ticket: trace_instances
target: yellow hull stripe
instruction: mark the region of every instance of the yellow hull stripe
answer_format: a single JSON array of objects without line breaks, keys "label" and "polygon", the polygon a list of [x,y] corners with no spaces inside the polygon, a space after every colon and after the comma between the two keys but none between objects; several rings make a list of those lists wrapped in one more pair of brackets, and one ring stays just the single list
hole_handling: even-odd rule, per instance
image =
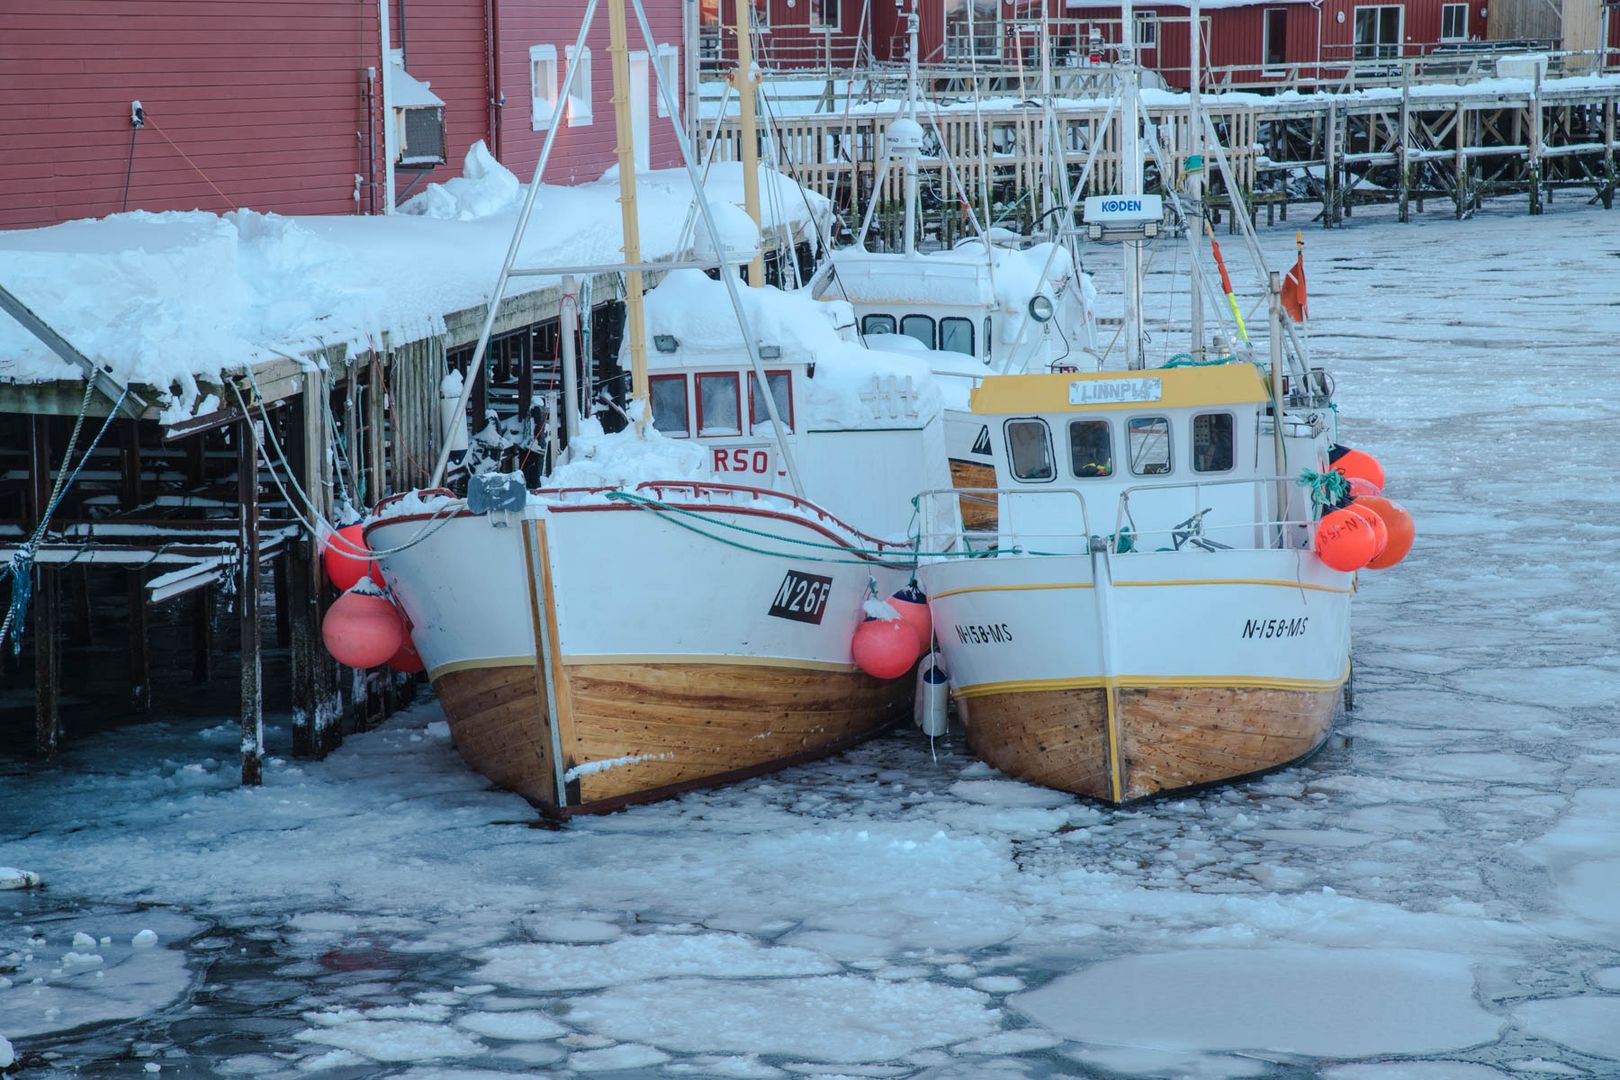
[{"label": "yellow hull stripe", "polygon": [[978,684],[953,691],[958,698],[970,698],[1005,693],[1032,693],[1076,689],[1099,689],[1107,687],[1138,689],[1182,687],[1199,687],[1245,689],[1272,689],[1307,692],[1323,692],[1340,689],[1348,676],[1348,667],[1337,679],[1319,680],[1276,677],[1220,676],[1180,676],[1146,675],[1109,677],[1101,676],[1085,676],[1068,678],[1017,680]]},{"label": "yellow hull stripe", "polygon": [[1349,595],[1353,590],[1348,587],[1341,587],[1299,582],[1281,579],[1189,579],[1185,580],[1151,581],[1117,581],[1113,583],[1115,587],[1151,587],[1174,586],[1236,585],[1268,586],[1343,594]]},{"label": "yellow hull stripe", "polygon": [[428,675],[431,682],[445,675],[464,671],[511,667],[532,667],[536,662],[536,657],[532,654],[524,656],[512,656],[470,659],[445,663],[429,670]]},{"label": "yellow hull stripe", "polygon": [[1065,583],[1021,584],[970,586],[940,591],[929,595],[929,599],[939,599],[950,596],[969,593],[982,592],[1027,591],[1077,589],[1090,589],[1094,587],[1091,582],[1071,582]]},{"label": "yellow hull stripe", "polygon": [[600,654],[596,655],[564,655],[560,662],[566,666],[612,665],[625,664],[663,664],[759,666],[801,670],[845,673],[858,671],[856,664],[804,659],[705,654]]}]

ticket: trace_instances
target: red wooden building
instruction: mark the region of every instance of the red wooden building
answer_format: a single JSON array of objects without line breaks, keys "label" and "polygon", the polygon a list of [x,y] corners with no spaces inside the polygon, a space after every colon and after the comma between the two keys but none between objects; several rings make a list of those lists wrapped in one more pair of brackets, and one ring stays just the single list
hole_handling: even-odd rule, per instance
[{"label": "red wooden building", "polygon": [[[583,0],[262,0],[252,3],[211,0],[5,0],[0,15],[0,228],[30,227],[126,210],[226,210],[236,206],[283,213],[368,213],[386,210],[391,159],[396,202],[433,181],[458,175],[466,150],[485,139],[503,163],[526,179],[534,165],[585,5]],[[571,98],[546,177],[551,183],[596,179],[612,164],[613,132],[606,10],[600,10],[588,40],[588,79]],[[653,85],[652,64],[681,79],[681,0],[644,0],[658,47],[646,50],[631,19],[633,128],[643,166],[676,165],[678,153]]]},{"label": "red wooden building", "polygon": [[[1205,0],[1201,6],[1207,86],[1239,84],[1261,87],[1294,79],[1338,79],[1352,66],[1376,70],[1379,61],[1414,57],[1487,39],[1487,0]],[[924,66],[965,66],[970,60],[1001,68],[1039,69],[1041,58],[1040,22],[1045,8],[1054,66],[1085,65],[1093,26],[1106,44],[1119,40],[1120,7],[1088,0],[919,0],[919,56]],[[892,0],[752,0],[758,59],[771,71],[844,71],[865,66],[868,60],[898,64],[907,57],[905,3]],[[1190,6],[1187,0],[1150,0],[1135,6],[1136,35],[1143,63],[1174,87],[1189,83]],[[699,51],[707,70],[725,70],[735,64],[735,0],[700,0]],[[1620,48],[1620,16],[1609,19],[1610,48]],[[1544,0],[1520,0],[1527,5],[1545,6]]]}]

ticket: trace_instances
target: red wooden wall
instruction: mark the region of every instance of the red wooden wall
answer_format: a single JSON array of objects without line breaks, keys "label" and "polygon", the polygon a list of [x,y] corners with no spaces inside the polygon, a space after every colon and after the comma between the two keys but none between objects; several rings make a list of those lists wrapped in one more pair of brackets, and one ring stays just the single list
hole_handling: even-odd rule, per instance
[{"label": "red wooden wall", "polygon": [[[236,206],[288,214],[373,212],[382,209],[384,161],[380,93],[381,49],[375,0],[5,0],[0,3],[0,228],[29,227],[129,210],[226,210]],[[395,190],[401,197],[458,174],[467,149],[479,139],[492,140],[507,165],[527,180],[541,141],[529,124],[528,46],[550,41],[561,52],[575,37],[585,0],[389,0],[393,45],[405,48],[408,71],[445,101],[447,165],[425,172],[399,170]],[[592,33],[595,114],[591,126],[561,130],[548,181],[596,179],[612,162],[613,124],[605,6]],[[658,40],[681,47],[680,0],[645,0]],[[673,165],[678,157],[667,122],[649,105],[653,166]],[[131,99],[143,102],[148,124],[134,133],[129,120]],[[491,109],[492,91],[507,98],[505,109]],[[632,17],[632,49],[641,47]]]}]

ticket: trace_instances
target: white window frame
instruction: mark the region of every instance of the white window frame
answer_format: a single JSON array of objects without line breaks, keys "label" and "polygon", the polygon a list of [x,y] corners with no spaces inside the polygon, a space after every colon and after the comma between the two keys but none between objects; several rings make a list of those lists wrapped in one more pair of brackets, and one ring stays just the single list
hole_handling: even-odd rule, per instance
[{"label": "white window frame", "polygon": [[[1279,6],[1262,7],[1262,50],[1261,54],[1262,70],[1262,77],[1281,77],[1288,71],[1287,56],[1286,25],[1287,8]],[[1270,32],[1272,15],[1278,12],[1284,13],[1284,36],[1283,47],[1284,61],[1281,65],[1269,63],[1272,43]]]},{"label": "white window frame", "polygon": [[659,44],[656,49],[656,62],[659,68],[654,74],[651,88],[656,104],[656,116],[666,118],[669,114],[662,94],[658,88],[658,79],[662,78],[669,90],[672,98],[679,103],[682,89],[680,80],[679,47],[674,44]]},{"label": "white window frame", "polygon": [[1137,51],[1157,49],[1158,17],[1156,12],[1146,11],[1138,11],[1133,13],[1133,45]]},{"label": "white window frame", "polygon": [[[587,46],[580,51],[578,69],[568,98],[567,115],[567,127],[590,126],[593,118],[593,107],[591,53],[591,47]],[[566,58],[572,62],[576,52],[576,46],[566,46]]]},{"label": "white window frame", "polygon": [[[771,30],[771,7],[770,0],[746,0],[752,4],[750,11],[750,26],[752,31],[759,33],[768,34]],[[743,0],[735,0],[735,2],[743,2]],[[736,21],[733,17],[733,26]]]},{"label": "white window frame", "polygon": [[[813,32],[822,33],[835,33],[841,31],[842,0],[807,0],[808,8],[809,29]],[[829,3],[833,11],[833,20],[829,22],[817,21],[818,4]]]},{"label": "white window frame", "polygon": [[533,131],[541,131],[549,128],[558,97],[559,77],[555,45],[532,45],[529,50],[529,66],[531,82],[531,123]]},{"label": "white window frame", "polygon": [[[1356,4],[1351,10],[1351,41],[1353,61],[1378,61],[1397,60],[1405,56],[1405,20],[1406,10],[1404,4],[1376,3]],[[1393,43],[1378,41],[1368,46],[1357,42],[1355,35],[1355,19],[1364,11],[1381,13],[1374,18],[1380,18],[1382,11],[1392,9],[1397,12],[1396,33]],[[1356,49],[1369,47],[1374,50],[1373,56],[1356,56]],[[1384,56],[1382,50],[1392,48],[1394,52]]]},{"label": "white window frame", "polygon": [[[1468,22],[1469,18],[1469,5],[1466,1],[1461,3],[1446,3],[1441,5],[1441,28],[1439,40],[1443,43],[1464,42],[1469,40]],[[1461,35],[1448,36],[1445,31],[1447,13],[1455,9],[1461,9],[1462,17]]]}]

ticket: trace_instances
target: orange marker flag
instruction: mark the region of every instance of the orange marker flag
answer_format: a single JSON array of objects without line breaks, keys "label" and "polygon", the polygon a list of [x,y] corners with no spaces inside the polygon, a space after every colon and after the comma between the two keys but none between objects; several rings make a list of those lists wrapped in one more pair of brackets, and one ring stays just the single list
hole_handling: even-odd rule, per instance
[{"label": "orange marker flag", "polygon": [[1308,311],[1307,304],[1307,292],[1303,254],[1303,242],[1302,233],[1296,233],[1296,263],[1286,276],[1282,286],[1280,300],[1288,315],[1296,322],[1306,321]]}]

